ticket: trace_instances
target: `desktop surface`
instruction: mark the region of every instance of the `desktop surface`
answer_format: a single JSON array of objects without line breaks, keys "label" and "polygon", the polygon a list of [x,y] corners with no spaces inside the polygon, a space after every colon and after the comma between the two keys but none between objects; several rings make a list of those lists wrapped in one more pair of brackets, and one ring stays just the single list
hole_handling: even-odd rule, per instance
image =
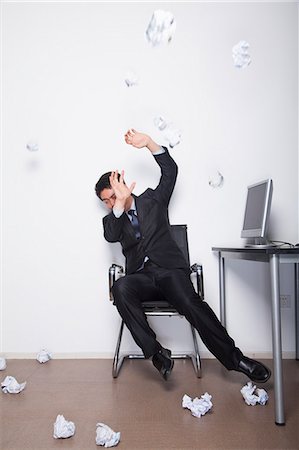
[{"label": "desktop surface", "polygon": [[270,262],[270,259],[276,255],[280,259],[293,257],[298,259],[299,251],[299,247],[274,247],[274,246],[263,248],[259,248],[235,246],[217,246],[212,247],[212,252],[218,252],[221,257],[225,258],[245,260],[251,261]]},{"label": "desktop surface", "polygon": [[227,246],[213,246],[212,249],[213,251],[232,252],[241,252],[250,253],[273,254],[277,254],[275,253],[284,254],[299,254],[299,247],[291,247],[269,246],[263,246],[260,248],[255,247],[237,246],[229,246],[225,245]]}]

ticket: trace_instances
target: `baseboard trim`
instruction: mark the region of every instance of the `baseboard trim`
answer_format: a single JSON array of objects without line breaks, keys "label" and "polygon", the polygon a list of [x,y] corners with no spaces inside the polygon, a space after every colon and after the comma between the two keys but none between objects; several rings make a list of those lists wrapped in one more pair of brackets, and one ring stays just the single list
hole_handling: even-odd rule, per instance
[{"label": "baseboard trim", "polygon": [[[54,353],[53,351],[52,356],[53,359],[113,359],[114,354],[111,352],[89,352],[67,353]],[[3,352],[0,356],[1,356],[7,359],[36,359],[37,353],[17,352]],[[272,359],[272,352],[245,352],[246,356],[256,359]],[[282,359],[295,359],[295,351],[287,351],[282,353]],[[216,359],[210,352],[206,351],[200,351],[201,358],[206,359]],[[174,357],[178,353],[187,353],[191,351],[189,350],[177,352],[173,351]],[[127,350],[136,353],[135,350]]]}]

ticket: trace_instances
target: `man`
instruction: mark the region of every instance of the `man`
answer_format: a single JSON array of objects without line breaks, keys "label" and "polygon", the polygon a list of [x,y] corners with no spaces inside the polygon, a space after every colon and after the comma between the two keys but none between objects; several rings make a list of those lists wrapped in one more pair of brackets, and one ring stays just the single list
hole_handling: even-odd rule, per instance
[{"label": "man", "polygon": [[135,182],[128,186],[124,183],[124,172],[113,171],[102,175],[96,185],[96,194],[106,205],[111,212],[103,218],[104,236],[108,242],[120,242],[126,261],[126,275],[115,282],[112,291],[116,306],[127,327],[146,358],[152,357],[153,363],[164,379],[168,379],[173,367],[170,350],[163,348],[157,340],[154,331],[150,328],[140,302],[152,299],[167,300],[196,328],[203,342],[211,352],[227,369],[242,372],[255,382],[266,382],[271,376],[270,370],[261,363],[244,356],[227,332],[207,303],[199,300],[190,278],[190,270],[182,253],[171,236],[168,214],[168,205],[175,185],[177,174],[177,166],[165,147],[160,146],[147,135],[132,129],[125,134],[126,143],[137,148],[145,147],[150,151],[161,170],[161,176],[158,186],[154,189],[148,189],[139,196],[133,194]]}]

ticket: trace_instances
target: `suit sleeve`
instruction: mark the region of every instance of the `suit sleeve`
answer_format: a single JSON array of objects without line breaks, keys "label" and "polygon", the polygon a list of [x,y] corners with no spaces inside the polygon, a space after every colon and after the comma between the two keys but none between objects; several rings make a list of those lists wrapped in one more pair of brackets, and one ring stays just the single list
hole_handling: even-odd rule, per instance
[{"label": "suit sleeve", "polygon": [[168,205],[174,188],[177,176],[178,170],[177,165],[170,155],[166,147],[163,147],[165,151],[164,153],[157,155],[153,155],[156,161],[160,167],[161,171],[161,175],[159,183],[157,187],[154,191],[156,199],[166,205]]},{"label": "suit sleeve", "polygon": [[114,243],[112,242],[117,242],[121,240],[123,229],[125,217],[125,213],[121,213],[123,214],[118,218],[116,218],[112,211],[111,213],[107,215],[103,218],[104,238],[109,242]]}]

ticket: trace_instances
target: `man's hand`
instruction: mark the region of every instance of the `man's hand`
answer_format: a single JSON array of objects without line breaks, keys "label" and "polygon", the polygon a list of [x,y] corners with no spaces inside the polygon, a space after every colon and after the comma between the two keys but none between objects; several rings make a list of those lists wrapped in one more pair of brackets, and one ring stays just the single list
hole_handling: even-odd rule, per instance
[{"label": "man's hand", "polygon": [[113,172],[112,172],[109,178],[110,183],[111,187],[114,191],[115,196],[116,198],[114,206],[118,207],[119,208],[125,208],[127,200],[128,200],[131,195],[134,188],[135,188],[136,182],[133,182],[129,188],[127,186],[124,182],[124,172],[122,169],[120,176],[119,175],[117,170]]},{"label": "man's hand", "polygon": [[125,135],[125,139],[126,143],[133,146],[133,147],[140,148],[147,147],[151,152],[155,152],[159,150],[160,146],[153,141],[150,136],[147,135],[143,133],[141,133],[133,129],[129,129]]}]

